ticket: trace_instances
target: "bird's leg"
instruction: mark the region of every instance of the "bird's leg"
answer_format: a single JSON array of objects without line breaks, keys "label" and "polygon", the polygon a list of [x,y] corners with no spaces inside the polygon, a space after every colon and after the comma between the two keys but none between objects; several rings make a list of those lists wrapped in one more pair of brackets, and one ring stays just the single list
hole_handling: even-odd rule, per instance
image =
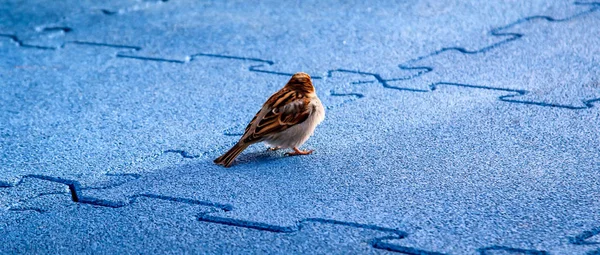
[{"label": "bird's leg", "polygon": [[296,147],[293,148],[294,152],[289,152],[284,155],[290,156],[305,155],[311,154],[314,150],[300,150]]},{"label": "bird's leg", "polygon": [[276,151],[282,148],[279,146],[274,146],[276,147],[271,147],[267,148],[267,151]]}]

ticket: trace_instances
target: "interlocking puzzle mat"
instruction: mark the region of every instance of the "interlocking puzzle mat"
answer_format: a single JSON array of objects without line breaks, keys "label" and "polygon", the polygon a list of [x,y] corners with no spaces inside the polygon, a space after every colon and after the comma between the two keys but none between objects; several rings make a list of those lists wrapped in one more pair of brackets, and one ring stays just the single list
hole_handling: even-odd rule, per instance
[{"label": "interlocking puzzle mat", "polygon": [[[599,156],[600,46],[600,3],[560,1],[416,1],[367,3],[329,2],[206,2],[172,1],[7,1],[0,6],[0,149],[0,228],[2,253],[329,253],[475,254],[600,254]],[[263,145],[254,145],[241,155],[232,168],[217,167],[211,161],[233,145],[260,105],[298,70],[312,74],[317,92],[326,107],[326,120],[304,147],[317,150],[311,156],[285,157],[283,151],[267,152]]]}]

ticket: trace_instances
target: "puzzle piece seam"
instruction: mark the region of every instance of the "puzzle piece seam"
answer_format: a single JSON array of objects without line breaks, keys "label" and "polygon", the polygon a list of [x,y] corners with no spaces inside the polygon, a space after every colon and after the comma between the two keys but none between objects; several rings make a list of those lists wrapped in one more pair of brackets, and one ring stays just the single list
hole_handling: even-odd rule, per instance
[{"label": "puzzle piece seam", "polygon": [[[42,50],[57,50],[62,49],[71,44],[76,45],[82,45],[94,47],[106,47],[119,49],[123,49],[133,51],[138,51],[143,49],[137,46],[128,45],[124,45],[105,43],[92,42],[80,41],[74,40],[76,41],[67,41],[57,47],[42,46],[30,44],[26,43],[17,36],[13,34],[0,34],[0,38],[7,38],[19,47],[35,49]],[[117,53],[118,57],[120,53]]]},{"label": "puzzle piece seam", "polygon": [[596,98],[587,100],[580,100],[585,106],[578,107],[578,106],[565,105],[552,103],[533,101],[529,101],[510,99],[512,98],[526,95],[531,91],[524,90],[520,90],[504,88],[487,86],[466,84],[447,82],[436,82],[429,86],[431,91],[435,91],[441,86],[452,86],[461,88],[482,89],[496,91],[510,92],[511,94],[499,96],[498,99],[505,102],[512,103],[531,105],[535,105],[545,107],[564,108],[562,109],[578,110],[592,108],[596,102],[600,101],[600,98]]},{"label": "puzzle piece seam", "polygon": [[[32,175],[27,175],[21,176],[17,182],[13,184],[5,182],[0,182],[0,188],[14,188],[19,186],[27,179],[35,179],[65,185],[68,187],[70,196],[72,201],[75,202],[86,204],[98,205],[102,206],[104,202],[100,200],[89,197],[83,195],[82,190],[91,189],[107,189],[116,187],[124,184],[125,182],[112,185],[105,186],[99,187],[93,187],[87,188],[82,186],[78,181],[66,179],[58,177],[55,177],[43,175],[30,174]],[[131,174],[107,174],[113,176],[131,176],[135,178],[139,178],[139,175]],[[58,193],[41,193],[36,197],[41,197],[41,196],[57,194]]]},{"label": "puzzle piece seam", "polygon": [[[548,22],[565,22],[591,13],[600,9],[600,3],[593,2],[587,3],[575,2],[574,5],[592,5],[589,9],[561,19],[548,16],[542,16],[538,15],[525,17],[506,25],[492,29],[490,32],[491,36],[500,37],[510,36],[509,38],[484,47],[477,50],[469,50],[459,47],[446,47],[429,54],[415,58],[398,66],[404,70],[420,70],[419,72],[409,77],[405,77],[388,79],[383,79],[379,74],[366,72],[342,69],[334,69],[327,71],[327,77],[332,77],[333,72],[352,73],[362,75],[369,75],[375,78],[384,88],[402,91],[417,92],[430,92],[434,90],[436,86],[453,84],[460,87],[468,87],[473,88],[478,87],[493,90],[502,90],[509,91],[507,89],[455,83],[441,82],[435,83],[430,85],[430,90],[424,90],[391,86],[387,82],[403,80],[409,80],[425,74],[434,71],[434,67],[422,66],[410,66],[411,63],[424,59],[437,56],[449,51],[456,51],[462,54],[474,54],[483,53],[496,48],[509,42],[522,38],[525,34],[517,33],[501,32],[517,25],[538,20],[544,20]],[[122,52],[119,52],[115,55],[119,58],[129,58],[147,61],[157,61],[183,64],[194,60],[200,57],[206,57],[227,59],[256,62],[261,63],[260,65],[253,65],[248,68],[249,71],[269,74],[289,76],[293,74],[263,70],[259,69],[266,64],[270,66],[277,64],[274,61],[255,58],[206,53],[198,53],[190,55],[185,61],[171,59],[147,57],[128,55]],[[575,110],[585,109],[593,107],[595,102],[600,101],[600,97],[588,100],[581,100],[585,107],[579,107],[542,102],[515,100],[510,98],[527,94],[529,92],[522,90],[512,90],[518,94],[501,96],[499,98],[503,102],[513,103],[570,109]],[[75,44],[93,46],[117,48],[122,48],[134,51],[139,51],[144,48],[136,46],[92,42],[74,41],[70,41],[64,43],[60,48],[64,47],[68,44]],[[26,44],[14,35],[0,34],[0,37],[6,37],[10,39],[20,46],[47,50],[57,49]],[[352,96],[355,98],[344,101],[341,105],[328,107],[331,109],[364,97],[364,94],[359,93],[345,94],[330,91],[330,96]],[[57,27],[49,29],[61,29],[67,32],[72,30],[67,27]],[[236,135],[225,131],[224,134],[230,136]],[[315,75],[314,79],[321,79],[323,78]]]},{"label": "puzzle piece seam", "polygon": [[[204,206],[213,208],[213,210],[197,215],[197,221],[276,233],[294,233],[302,230],[304,224],[309,223],[329,224],[333,225],[350,227],[354,228],[378,231],[389,234],[385,236],[370,239],[366,242],[373,248],[406,254],[435,255],[442,255],[445,253],[432,252],[412,247],[385,242],[391,240],[398,240],[408,238],[409,234],[401,230],[374,225],[320,218],[310,218],[302,219],[292,226],[281,226],[252,221],[241,220],[210,215],[217,212],[228,212],[234,209],[232,205],[200,200],[144,193],[128,196],[128,201],[123,203],[109,201],[93,197],[84,196],[82,190],[99,189],[105,189],[114,188],[125,183],[96,187],[92,187],[82,188],[78,181],[43,175],[28,175],[22,177],[16,184],[0,183],[0,188],[11,188],[16,187],[22,184],[24,180],[29,178],[61,184],[68,186],[72,202],[107,208],[119,208],[137,203],[139,198],[146,198],[179,203],[197,206]],[[476,250],[482,255],[488,254],[488,252],[497,250],[530,255],[544,255],[549,254],[545,251],[532,250],[499,246],[489,246],[491,247],[480,248]],[[598,244],[595,242],[584,241],[600,233],[600,228],[586,231],[568,240],[572,244],[578,245],[587,244]],[[8,209],[16,212],[31,211],[42,213],[47,213],[44,209],[32,207],[21,207]],[[110,174],[113,176],[131,176],[137,178],[141,176],[133,174]]]},{"label": "puzzle piece seam", "polygon": [[[406,233],[400,230],[364,224],[326,219],[318,218],[310,218],[299,221],[298,224],[292,227],[285,227],[249,221],[236,220],[208,215],[217,212],[227,212],[233,210],[233,206],[214,202],[152,194],[137,194],[128,197],[128,201],[124,203],[115,202],[88,196],[84,196],[82,191],[86,189],[104,189],[113,188],[119,185],[99,187],[82,188],[78,181],[48,176],[42,175],[28,175],[22,177],[16,184],[1,183],[3,188],[12,188],[21,185],[25,179],[34,179],[66,185],[68,186],[72,202],[113,209],[131,205],[137,202],[139,198],[147,198],[193,205],[206,206],[215,209],[203,214],[198,215],[198,221],[214,223],[277,233],[291,233],[301,231],[303,223],[314,223],[338,225],[384,232],[392,235],[372,239],[367,242],[374,248],[394,251],[399,248],[381,243],[385,240],[406,238]],[[32,211],[39,213],[46,213],[48,210],[32,207],[20,207],[18,208],[11,208],[8,210],[17,212]],[[133,176],[139,177],[137,174]]]},{"label": "puzzle piece seam", "polygon": [[[396,229],[380,227],[380,226],[341,221],[319,218],[310,218],[302,219],[292,226],[281,226],[252,221],[235,219],[209,215],[216,212],[207,212],[196,216],[199,221],[235,227],[251,229],[276,233],[294,233],[300,231],[305,223],[318,223],[347,226],[357,228],[374,230],[392,234],[391,236],[378,237],[368,240],[368,244],[374,248],[377,249],[405,254],[424,255],[445,255],[445,253],[433,252],[413,247],[390,243],[385,241],[392,240],[396,240],[405,239],[411,236],[407,233]],[[549,253],[545,251],[515,248],[503,246],[490,246],[475,250],[482,255],[486,255],[490,251],[504,251],[529,255],[546,255]]]},{"label": "puzzle piece seam", "polygon": [[[68,187],[70,196],[72,202],[83,204],[87,204],[95,206],[113,208],[119,208],[136,203],[139,198],[148,198],[168,201],[188,204],[193,205],[198,205],[212,207],[225,211],[230,211],[233,207],[230,205],[184,198],[172,197],[146,193],[133,195],[128,197],[128,201],[124,203],[106,200],[84,195],[83,190],[102,190],[115,188],[119,186],[124,185],[127,181],[111,185],[96,187],[83,187],[78,181],[56,177],[41,175],[24,175],[16,183],[12,184],[4,182],[0,182],[0,188],[14,188],[19,186],[27,179],[35,179],[65,185]],[[137,179],[142,176],[135,174],[107,174],[111,176],[131,176]],[[48,195],[62,194],[64,193],[40,193],[37,197]],[[29,208],[26,210],[32,210],[40,212],[45,212],[45,210],[37,208]],[[20,212],[23,208],[15,209]]]},{"label": "puzzle piece seam", "polygon": [[[506,30],[521,24],[538,20],[544,20],[550,22],[554,22],[558,23],[562,22],[566,22],[594,12],[600,10],[600,2],[586,3],[575,2],[574,5],[589,5],[593,6],[584,11],[579,12],[575,14],[561,19],[548,16],[534,15],[536,16],[529,16],[510,23],[507,25],[501,26],[490,30],[489,34],[495,37],[504,37],[508,36],[509,38],[475,50],[470,50],[460,47],[445,47],[428,54],[412,59],[404,63],[399,65],[400,68],[409,70],[416,69],[421,69],[426,70],[413,78],[423,75],[430,72],[434,71],[434,67],[426,66],[411,66],[412,63],[425,59],[439,56],[443,53],[453,51],[460,52],[458,53],[471,55],[483,53],[499,47],[510,42],[515,41],[522,38],[526,34],[516,33],[503,33],[502,30]],[[389,79],[385,81],[397,81],[394,79]]]},{"label": "puzzle piece seam", "polygon": [[548,255],[550,254],[546,251],[535,250],[525,249],[515,248],[503,246],[492,246],[488,247],[482,248],[477,249],[480,255],[488,255],[490,251],[504,251],[512,253],[520,254],[525,255]]},{"label": "puzzle piece seam", "polygon": [[[281,226],[252,221],[233,219],[224,217],[212,216],[210,212],[198,215],[197,219],[202,222],[231,226],[236,227],[276,233],[294,233],[302,230],[304,224],[309,223],[315,223],[336,225],[384,232],[391,235],[373,238],[367,241],[370,246],[376,249],[380,249],[395,252],[404,252],[408,250],[406,247],[388,244],[383,241],[402,239],[408,236],[407,233],[396,229],[380,227],[380,226],[350,222],[327,219],[319,218],[308,218],[300,220],[293,226]],[[428,255],[433,255],[438,253],[422,253]]]},{"label": "puzzle piece seam", "polygon": [[596,236],[600,234],[600,227],[598,227],[591,230],[585,231],[580,234],[573,237],[569,238],[569,242],[572,244],[577,245],[596,245],[600,244],[600,242],[587,241],[587,239]]}]

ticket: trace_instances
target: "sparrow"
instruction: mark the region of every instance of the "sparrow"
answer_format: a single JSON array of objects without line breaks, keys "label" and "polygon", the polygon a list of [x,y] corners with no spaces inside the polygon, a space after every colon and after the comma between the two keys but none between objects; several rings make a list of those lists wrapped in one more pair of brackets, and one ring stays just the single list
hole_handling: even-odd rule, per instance
[{"label": "sparrow", "polygon": [[294,151],[285,154],[290,156],[311,154],[314,150],[301,150],[297,148],[305,143],[313,133],[317,125],[321,123],[325,117],[325,111],[321,102],[316,93],[310,77],[307,73],[300,72],[293,75],[286,85],[280,90],[272,95],[264,104],[247,126],[243,135],[240,139],[231,149],[221,156],[214,160],[214,163],[229,167],[237,156],[249,146],[259,142],[264,142],[271,147],[270,150],[286,149],[290,148]]}]

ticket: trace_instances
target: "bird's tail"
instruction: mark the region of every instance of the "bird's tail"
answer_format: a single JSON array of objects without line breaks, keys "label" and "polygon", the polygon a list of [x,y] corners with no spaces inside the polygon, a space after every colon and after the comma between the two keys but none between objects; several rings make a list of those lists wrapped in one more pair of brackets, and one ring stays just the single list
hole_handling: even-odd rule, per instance
[{"label": "bird's tail", "polygon": [[241,152],[247,148],[250,144],[244,143],[240,141],[231,148],[231,149],[221,156],[214,160],[214,163],[222,165],[226,167],[229,167],[233,161]]}]

